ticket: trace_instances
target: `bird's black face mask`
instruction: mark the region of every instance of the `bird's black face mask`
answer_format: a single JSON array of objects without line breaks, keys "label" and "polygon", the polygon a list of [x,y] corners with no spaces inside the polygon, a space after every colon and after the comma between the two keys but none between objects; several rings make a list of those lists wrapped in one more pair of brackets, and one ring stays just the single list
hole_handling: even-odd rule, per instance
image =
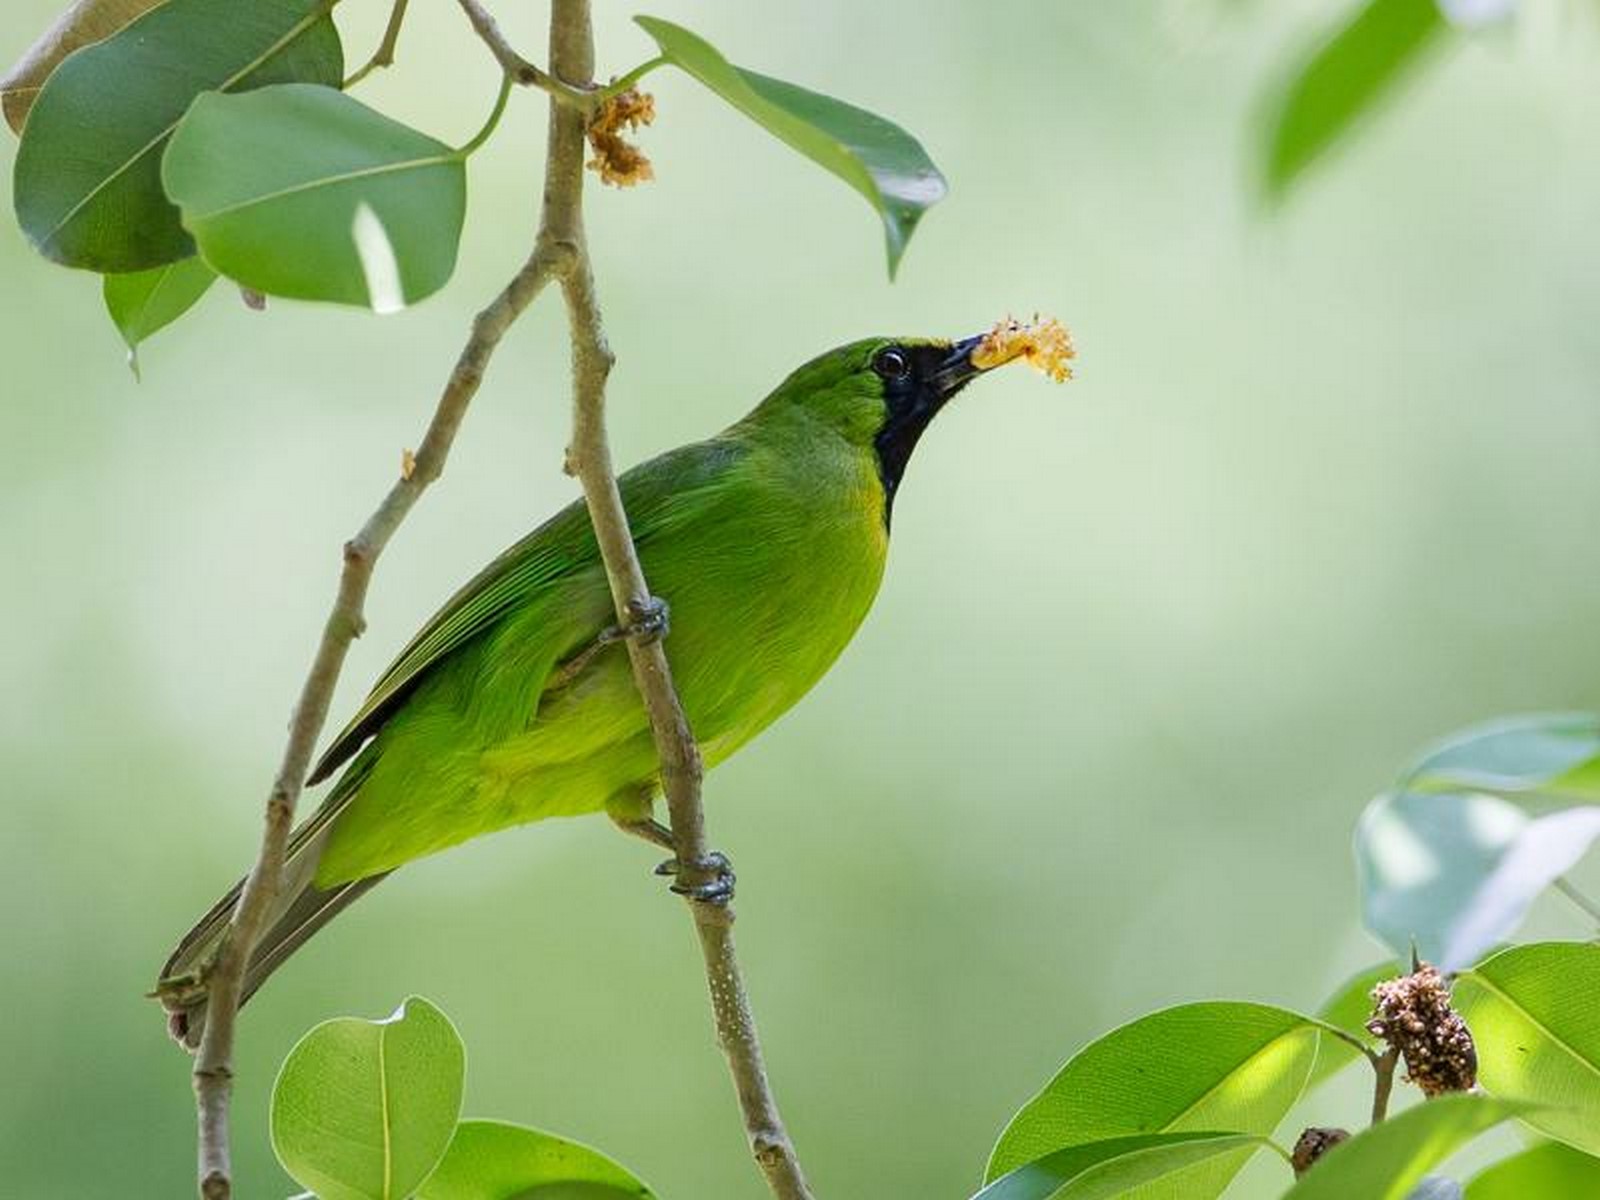
[{"label": "bird's black face mask", "polygon": [[955,343],[891,345],[877,351],[871,366],[882,380],[886,412],[884,424],[874,441],[885,495],[885,522],[889,520],[895,495],[910,455],[922,434],[938,411],[981,371],[970,359],[983,338],[973,337]]}]

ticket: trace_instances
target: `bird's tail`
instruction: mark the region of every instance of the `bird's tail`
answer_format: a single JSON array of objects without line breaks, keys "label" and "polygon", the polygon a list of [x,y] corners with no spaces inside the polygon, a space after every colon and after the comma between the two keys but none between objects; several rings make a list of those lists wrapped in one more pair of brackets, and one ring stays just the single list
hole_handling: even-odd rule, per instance
[{"label": "bird's tail", "polygon": [[[332,827],[332,819],[359,786],[359,764],[341,780],[324,806],[291,837],[279,890],[262,934],[242,977],[241,1006],[288,957],[341,911],[386,876],[381,874],[324,889],[314,884],[316,869]],[[235,884],[180,941],[162,968],[155,993],[167,1011],[169,1033],[191,1050],[198,1046],[204,1026],[208,996],[205,975],[229,927],[244,880]]]}]

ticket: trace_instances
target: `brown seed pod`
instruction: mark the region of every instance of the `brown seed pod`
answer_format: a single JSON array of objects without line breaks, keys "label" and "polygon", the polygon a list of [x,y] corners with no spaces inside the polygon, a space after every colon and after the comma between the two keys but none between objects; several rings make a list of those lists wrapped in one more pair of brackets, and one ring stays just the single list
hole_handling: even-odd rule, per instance
[{"label": "brown seed pod", "polygon": [[1417,1085],[1429,1098],[1443,1094],[1470,1090],[1476,1082],[1477,1059],[1472,1035],[1463,1018],[1451,1007],[1449,985],[1431,964],[1416,962],[1413,973],[1377,984],[1372,994],[1376,1009],[1366,1028],[1401,1053],[1409,1081]]},{"label": "brown seed pod", "polygon": [[1294,1145],[1291,1162],[1296,1178],[1303,1176],[1328,1150],[1349,1139],[1352,1135],[1346,1130],[1335,1127],[1308,1127],[1301,1134]]}]

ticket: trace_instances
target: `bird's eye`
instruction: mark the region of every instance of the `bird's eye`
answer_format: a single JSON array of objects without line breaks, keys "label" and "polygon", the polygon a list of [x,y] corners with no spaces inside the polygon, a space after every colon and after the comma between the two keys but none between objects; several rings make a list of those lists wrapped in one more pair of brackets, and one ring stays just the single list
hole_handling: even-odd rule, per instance
[{"label": "bird's eye", "polygon": [[873,363],[874,370],[882,377],[888,380],[898,380],[903,378],[910,372],[910,364],[904,352],[897,348],[891,347],[880,351]]}]

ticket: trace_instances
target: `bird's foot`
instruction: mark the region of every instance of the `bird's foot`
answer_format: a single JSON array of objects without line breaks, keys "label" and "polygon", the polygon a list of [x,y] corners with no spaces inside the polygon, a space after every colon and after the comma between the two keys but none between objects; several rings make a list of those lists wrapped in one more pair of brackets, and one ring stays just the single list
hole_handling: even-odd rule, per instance
[{"label": "bird's foot", "polygon": [[625,625],[613,625],[603,630],[598,640],[602,645],[626,639],[635,640],[645,644],[663,639],[670,633],[670,607],[664,599],[652,596],[645,602],[629,602],[629,622]]},{"label": "bird's foot", "polygon": [[[729,904],[734,898],[736,878],[731,862],[726,855],[719,851],[712,850],[697,864],[692,872],[684,870],[677,858],[668,859],[654,868],[657,875],[677,877],[670,886],[670,890],[698,902],[722,906]],[[694,883],[687,879],[698,879]]]}]

